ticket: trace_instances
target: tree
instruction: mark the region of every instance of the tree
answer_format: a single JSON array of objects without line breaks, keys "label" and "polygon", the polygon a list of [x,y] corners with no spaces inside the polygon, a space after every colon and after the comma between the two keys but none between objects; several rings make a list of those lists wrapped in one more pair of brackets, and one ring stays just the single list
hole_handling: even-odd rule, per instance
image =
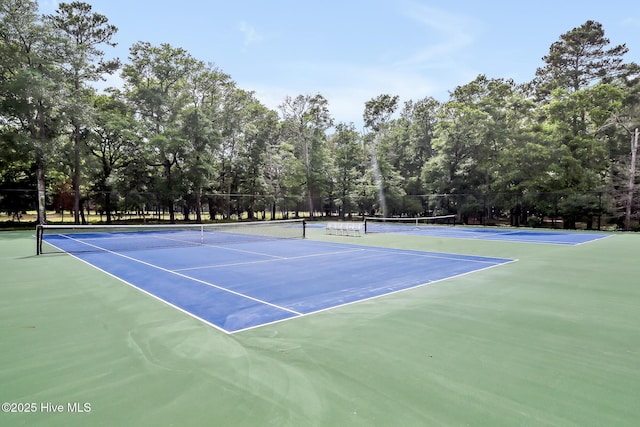
[{"label": "tree", "polygon": [[[399,97],[383,94],[366,102],[363,116],[365,127],[370,129],[370,133],[365,137],[365,141],[368,142],[371,162],[371,168],[378,193],[380,208],[384,217],[388,216],[387,195],[390,195],[390,191],[394,193],[399,190],[397,179],[396,172],[391,165],[381,161],[380,156],[384,153],[388,153],[388,150],[383,150],[382,144],[386,135],[388,125],[392,115],[397,108]],[[400,193],[396,196],[402,196]]]},{"label": "tree", "polygon": [[[624,65],[624,72],[617,83],[624,93],[624,97],[621,108],[618,114],[614,114],[609,118],[609,122],[615,125],[614,130],[622,129],[621,136],[617,138],[611,138],[612,142],[618,140],[618,144],[613,143],[612,151],[619,154],[618,156],[612,155],[612,159],[616,158],[619,160],[617,165],[619,170],[622,169],[619,175],[627,177],[624,201],[625,212],[623,225],[625,230],[631,230],[631,218],[633,209],[638,209],[638,202],[635,196],[638,188],[637,178],[638,172],[638,129],[640,125],[640,66],[634,63]],[[625,161],[629,153],[626,149],[626,141],[631,141],[631,147],[629,161]]]},{"label": "tree", "polygon": [[[621,108],[622,92],[614,86],[607,84],[600,84],[587,88],[572,93],[559,89],[555,90],[553,99],[544,109],[547,122],[553,127],[553,148],[559,169],[561,189],[576,191],[600,190],[606,185],[610,169],[608,148],[602,137],[600,130],[610,116]],[[576,120],[577,115],[580,119]]]},{"label": "tree", "polygon": [[277,113],[266,108],[256,99],[252,97],[251,102],[247,105],[246,122],[243,128],[243,143],[240,151],[239,174],[239,191],[248,198],[244,201],[244,209],[247,213],[249,219],[254,218],[255,212],[260,209],[266,210],[265,200],[256,200],[256,195],[263,194],[267,189],[267,182],[264,172],[267,155],[267,148],[273,145],[278,138]]},{"label": "tree", "polygon": [[451,100],[444,104],[440,112],[441,116],[435,131],[435,137],[432,144],[434,156],[429,159],[423,171],[423,178],[431,192],[440,194],[463,193],[480,184],[476,166],[478,160],[473,154],[478,151],[476,147],[480,139],[479,135],[481,124],[487,120],[486,113],[458,101]]},{"label": "tree", "polygon": [[231,198],[236,192],[238,185],[238,171],[240,155],[240,149],[243,142],[243,134],[242,129],[245,121],[246,108],[252,94],[237,88],[234,83],[225,88],[218,125],[220,133],[220,148],[217,154],[218,190],[225,195],[223,210],[224,218],[230,218],[234,209]]},{"label": "tree", "polygon": [[103,208],[106,213],[107,223],[111,223],[112,219],[114,184],[113,186],[114,173],[127,167],[135,158],[140,145],[139,135],[136,131],[137,124],[131,112],[118,90],[106,95],[97,95],[94,99],[94,107],[96,114],[89,136],[85,140],[90,153],[98,160],[99,166],[96,170],[92,181],[94,189],[98,196],[98,200],[102,200]]},{"label": "tree", "polygon": [[355,129],[353,124],[348,125],[341,123],[336,126],[336,132],[329,140],[329,145],[333,154],[335,190],[337,195],[340,216],[344,219],[346,213],[350,215],[355,206],[356,194],[354,194],[357,189],[358,182],[364,174],[363,165],[363,159],[362,142],[359,134]]},{"label": "tree", "polygon": [[106,16],[92,12],[91,4],[75,1],[71,3],[60,3],[55,15],[50,15],[45,18],[68,40],[65,54],[67,59],[64,67],[66,80],[70,86],[70,96],[67,105],[68,115],[72,126],[73,158],[74,221],[77,225],[80,221],[80,177],[81,157],[80,153],[84,128],[90,120],[87,110],[91,107],[89,101],[92,90],[86,87],[88,82],[94,82],[100,80],[105,73],[110,74],[119,68],[120,64],[118,59],[108,61],[104,61],[104,52],[99,49],[100,45],[115,46],[111,39],[118,29],[113,25],[109,24]]},{"label": "tree", "polygon": [[418,176],[424,164],[431,156],[433,151],[431,146],[434,135],[435,127],[438,120],[437,114],[440,107],[440,102],[431,97],[427,97],[417,101],[407,101],[404,106],[401,116],[401,126],[405,127],[405,135],[403,139],[407,142],[401,146],[396,147],[402,162],[397,165],[398,169],[408,176]]},{"label": "tree", "polygon": [[634,130],[631,142],[631,155],[630,170],[627,193],[627,197],[625,209],[625,217],[624,224],[625,230],[630,230],[631,215],[636,183],[635,182],[637,167],[637,155],[639,147],[639,130],[636,126]]},{"label": "tree", "polygon": [[27,149],[28,143],[26,134],[14,128],[3,126],[0,131],[0,211],[8,213],[15,220],[20,221],[22,212],[33,208],[31,193],[35,188],[35,172],[32,159]]},{"label": "tree", "polygon": [[182,48],[175,48],[168,44],[153,46],[147,42],[138,42],[130,48],[130,63],[123,67],[122,76],[125,82],[125,95],[134,106],[142,124],[143,136],[146,140],[145,158],[150,166],[162,168],[163,186],[157,189],[162,194],[161,201],[169,210],[170,222],[175,223],[175,201],[179,192],[180,176],[177,176],[185,155],[185,144],[184,135],[180,130],[178,118],[185,104],[185,94],[180,83],[197,61]]},{"label": "tree", "polygon": [[[623,64],[623,57],[628,50],[624,44],[610,47],[601,24],[593,21],[588,22],[560,36],[560,40],[552,44],[548,55],[543,58],[545,66],[538,69],[533,84],[539,99],[544,102],[542,111],[551,137],[550,145],[554,158],[552,174],[559,185],[555,188],[566,193],[602,192],[610,179],[611,165],[606,135],[599,131],[610,115],[620,108],[620,91],[610,84],[629,72],[628,67]],[[568,207],[585,198],[574,196]],[[571,221],[567,221],[564,226],[572,226]],[[587,215],[588,225],[592,218]],[[591,199],[590,204],[596,203]],[[592,208],[585,211],[592,212]]]},{"label": "tree", "polygon": [[[522,211],[523,195],[535,189],[538,181],[546,174],[548,157],[544,155],[545,150],[533,136],[532,127],[535,123],[533,112],[535,108],[532,102],[527,100],[512,80],[490,79],[482,74],[469,83],[458,87],[451,93],[450,100],[441,107],[431,146],[434,154],[426,163],[422,173],[426,188],[433,193],[457,195],[457,211],[463,218],[492,216],[492,206],[500,210],[509,208],[515,215]],[[532,161],[534,168],[528,169],[526,161]],[[500,197],[486,197],[489,194],[504,194]]]},{"label": "tree", "polygon": [[539,94],[543,94],[546,101],[544,111],[546,118],[553,126],[557,148],[557,154],[564,178],[564,187],[568,189],[584,191],[601,185],[599,168],[606,167],[606,148],[597,139],[596,131],[604,121],[600,110],[611,111],[614,106],[602,104],[619,102],[619,94],[603,92],[616,90],[608,85],[601,85],[617,78],[623,70],[623,55],[628,51],[624,44],[607,49],[610,41],[606,38],[601,24],[593,21],[588,22],[562,35],[559,41],[552,44],[549,54],[543,58],[547,65],[537,70],[534,84]]},{"label": "tree", "polygon": [[318,94],[313,96],[307,95],[300,95],[293,99],[288,96],[280,107],[283,117],[283,128],[284,136],[294,149],[300,178],[305,188],[310,215],[313,216],[315,210],[314,197],[321,194],[326,181],[327,176],[325,167],[327,158],[326,147],[326,130],[331,126],[333,121],[330,115],[327,101],[322,95]]},{"label": "tree", "polygon": [[618,223],[626,230],[630,230],[632,213],[635,206],[635,194],[637,189],[636,176],[637,176],[638,129],[640,125],[640,82],[636,77],[629,80],[625,79],[618,85],[623,94],[622,104],[620,109],[609,116],[606,122],[600,129],[605,135],[609,143],[609,155],[611,167],[610,172],[611,177],[612,195],[617,204],[624,207],[624,218]]},{"label": "tree", "polygon": [[1,0],[0,5],[0,90],[1,109],[5,126],[16,133],[25,135],[23,148],[29,152],[36,172],[37,190],[38,222],[43,225],[46,221],[46,171],[51,157],[56,150],[55,139],[61,119],[62,89],[58,83],[61,79],[59,65],[62,60],[59,54],[61,42],[48,23],[42,22],[37,14],[37,3],[32,0]]},{"label": "tree", "polygon": [[605,35],[604,29],[600,23],[589,20],[579,27],[561,35],[559,41],[553,43],[549,50],[549,54],[544,57],[545,66],[537,69],[534,82],[540,95],[548,96],[554,88],[563,88],[571,92],[576,92],[591,85],[600,80],[610,81],[622,71],[623,56],[628,50],[624,44],[607,49],[610,41]]},{"label": "tree", "polygon": [[217,127],[220,123],[221,107],[226,90],[231,84],[229,77],[214,66],[197,61],[188,69],[182,84],[185,95],[185,109],[180,113],[181,131],[186,142],[184,164],[185,174],[189,192],[193,195],[196,215],[196,222],[202,222],[202,197],[205,189],[211,188],[214,184],[216,165],[215,159],[220,145],[221,133]]}]

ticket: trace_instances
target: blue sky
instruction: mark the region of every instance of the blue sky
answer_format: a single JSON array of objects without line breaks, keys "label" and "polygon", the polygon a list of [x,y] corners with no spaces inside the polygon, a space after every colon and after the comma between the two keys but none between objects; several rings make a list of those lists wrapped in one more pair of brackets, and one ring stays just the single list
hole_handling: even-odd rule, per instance
[{"label": "blue sky", "polygon": [[[147,41],[155,45],[165,43],[184,48],[197,59],[212,63],[230,75],[240,88],[253,91],[266,106],[276,110],[287,96],[319,93],[325,97],[336,122],[352,122],[361,127],[364,102],[383,93],[400,96],[401,102],[421,99],[429,95],[444,102],[455,87],[469,82],[481,73],[493,78],[512,78],[519,83],[530,81],[550,46],[562,34],[590,19],[601,23],[612,45],[625,43],[629,49],[626,60],[640,63],[640,2],[627,0],[538,0],[534,2],[498,0],[473,1],[389,0],[328,0],[309,2],[302,0],[173,0],[84,0],[120,29],[115,37],[118,47],[107,51],[127,62],[129,46],[138,41]],[[53,13],[58,3],[54,0],[40,0],[41,13]],[[115,76],[109,83],[119,85]]]}]

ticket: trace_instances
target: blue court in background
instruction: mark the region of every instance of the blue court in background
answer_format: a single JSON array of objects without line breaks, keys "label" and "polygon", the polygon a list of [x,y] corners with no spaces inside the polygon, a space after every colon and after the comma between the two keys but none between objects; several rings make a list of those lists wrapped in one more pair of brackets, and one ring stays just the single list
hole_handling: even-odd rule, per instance
[{"label": "blue court in background", "polygon": [[[99,240],[93,234],[90,238],[92,251],[75,253],[74,256],[166,303],[221,330],[232,333],[424,285],[437,281],[501,265],[513,261],[508,259],[403,250],[295,239],[229,243],[222,245],[197,245],[183,247],[117,251],[98,250]],[[83,238],[77,235],[70,239],[60,236],[49,236],[44,239],[62,250],[76,251]]]},{"label": "blue court in background", "polygon": [[590,232],[577,232],[553,230],[540,230],[487,227],[483,228],[460,226],[445,226],[398,224],[380,222],[380,223],[368,223],[368,232],[377,233],[396,233],[423,236],[480,240],[485,240],[562,245],[577,245],[608,237],[611,234]]}]

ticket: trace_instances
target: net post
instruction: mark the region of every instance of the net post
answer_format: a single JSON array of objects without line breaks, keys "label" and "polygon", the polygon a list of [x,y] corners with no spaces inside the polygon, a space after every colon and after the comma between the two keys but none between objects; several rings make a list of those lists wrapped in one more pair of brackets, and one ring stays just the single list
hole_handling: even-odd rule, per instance
[{"label": "net post", "polygon": [[307,224],[306,219],[303,219],[302,222],[302,238],[305,239],[306,237],[306,228]]},{"label": "net post", "polygon": [[41,224],[37,224],[39,225],[36,225],[36,255],[41,255],[42,253],[42,240],[43,228]]}]

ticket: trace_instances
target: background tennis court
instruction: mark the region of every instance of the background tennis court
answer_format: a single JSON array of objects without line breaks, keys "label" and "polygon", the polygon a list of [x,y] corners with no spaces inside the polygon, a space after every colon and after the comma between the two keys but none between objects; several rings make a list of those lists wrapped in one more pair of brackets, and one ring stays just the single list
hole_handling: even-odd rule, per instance
[{"label": "background tennis court", "polygon": [[546,244],[577,245],[608,237],[606,233],[586,232],[568,232],[540,229],[519,229],[499,227],[473,227],[465,226],[421,225],[415,224],[402,218],[382,219],[367,219],[367,233],[399,233],[412,235],[451,238],[485,240],[490,240]]},{"label": "background tennis court", "polygon": [[636,425],[639,415],[640,382],[638,325],[640,321],[637,255],[640,250],[640,235],[622,234],[576,246],[417,236],[400,234],[373,234],[358,238],[327,236],[322,229],[310,229],[308,238],[314,242],[360,244],[373,247],[513,259],[519,261],[377,298],[228,335],[69,256],[51,255],[35,257],[32,232],[0,232],[0,266],[3,276],[0,288],[0,375],[2,402],[90,402],[91,413],[0,413],[0,425],[251,425],[482,425],[501,426],[524,425]]}]

